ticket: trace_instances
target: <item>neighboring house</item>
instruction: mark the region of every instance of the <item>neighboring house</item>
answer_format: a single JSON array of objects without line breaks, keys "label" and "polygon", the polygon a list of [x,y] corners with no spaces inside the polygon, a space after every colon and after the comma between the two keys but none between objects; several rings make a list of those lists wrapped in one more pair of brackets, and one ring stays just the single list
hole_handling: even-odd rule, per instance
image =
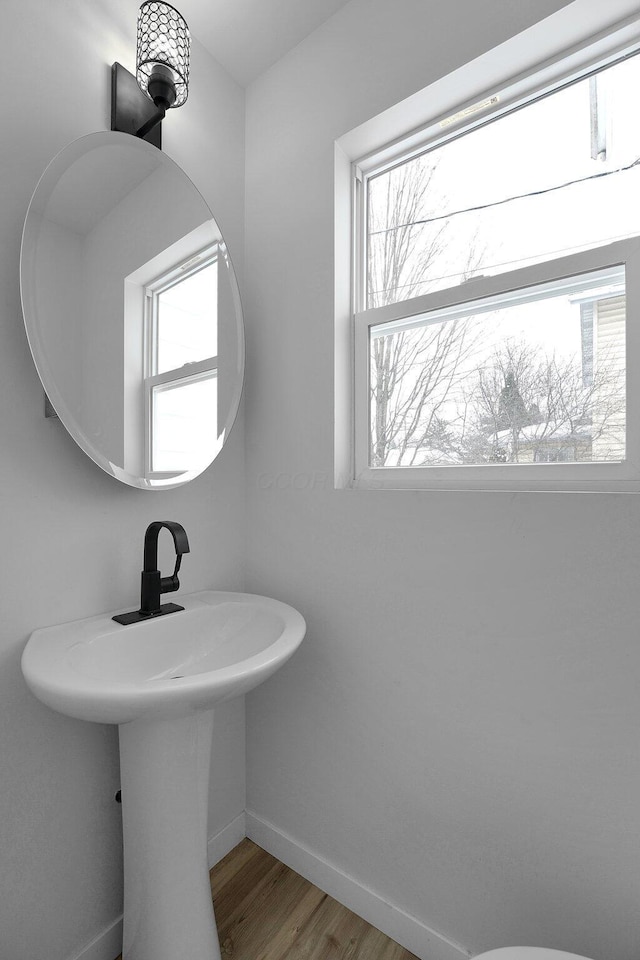
[{"label": "neighboring house", "polygon": [[494,434],[489,438],[497,451],[502,451],[501,462],[532,463],[575,462],[591,461],[592,457],[592,436],[591,425],[585,423],[572,427],[565,422],[545,421],[520,428],[515,439],[513,430],[504,430]]},{"label": "neighboring house", "polygon": [[578,419],[542,420],[514,429],[505,429],[489,435],[488,440],[496,452],[496,461],[527,463],[617,461],[625,458],[625,296],[603,296],[601,292],[586,298],[571,298],[580,308],[582,381],[585,392],[585,408],[591,408],[592,414]]},{"label": "neighboring house", "polygon": [[[626,362],[625,355],[625,296],[619,296],[593,301],[589,304],[581,304],[581,311],[590,306],[592,314],[593,333],[592,342],[593,370],[597,372],[598,364],[606,363],[612,382],[611,386],[624,395]],[[607,411],[607,396],[602,401],[603,413],[607,418],[605,423],[598,422],[599,412],[596,403],[596,412],[594,416],[594,435],[591,459],[595,461],[602,460],[622,460],[625,456],[625,434],[626,414],[624,401],[618,402],[617,409]]]}]

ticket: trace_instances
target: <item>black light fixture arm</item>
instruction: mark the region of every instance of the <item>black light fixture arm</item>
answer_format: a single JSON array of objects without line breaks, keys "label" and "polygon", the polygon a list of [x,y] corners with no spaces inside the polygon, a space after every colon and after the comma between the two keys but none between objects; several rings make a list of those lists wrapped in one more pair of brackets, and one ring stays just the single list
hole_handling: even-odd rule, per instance
[{"label": "black light fixture arm", "polygon": [[136,131],[136,136],[140,138],[145,138],[149,132],[161,122],[165,116],[167,108],[161,105],[158,108],[157,113],[152,116],[145,124]]},{"label": "black light fixture arm", "polygon": [[148,91],[157,109],[156,114],[152,115],[140,129],[136,132],[136,136],[143,138],[159,123],[164,119],[167,110],[173,106],[176,100],[176,89],[172,74],[170,69],[160,64],[156,64],[148,82]]}]

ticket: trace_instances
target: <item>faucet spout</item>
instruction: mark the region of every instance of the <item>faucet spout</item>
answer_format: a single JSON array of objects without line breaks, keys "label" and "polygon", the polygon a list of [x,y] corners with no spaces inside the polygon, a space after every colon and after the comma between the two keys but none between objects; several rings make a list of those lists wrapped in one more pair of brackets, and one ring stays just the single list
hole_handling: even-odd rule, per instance
[{"label": "faucet spout", "polygon": [[177,557],[181,557],[185,553],[190,552],[188,538],[184,527],[176,521],[153,521],[147,528],[144,540],[144,572],[151,572],[157,570],[157,547],[160,530],[164,527],[172,534]]},{"label": "faucet spout", "polygon": [[[160,604],[161,593],[178,591],[180,585],[178,577],[183,554],[190,552],[188,537],[182,525],[174,521],[153,521],[148,527],[145,533],[143,567],[141,578],[141,605],[138,611],[112,617],[118,623],[127,624],[183,610],[182,606],[174,603]],[[175,567],[172,576],[162,577],[158,568],[158,537],[162,528],[166,528],[172,534],[176,556]]]}]

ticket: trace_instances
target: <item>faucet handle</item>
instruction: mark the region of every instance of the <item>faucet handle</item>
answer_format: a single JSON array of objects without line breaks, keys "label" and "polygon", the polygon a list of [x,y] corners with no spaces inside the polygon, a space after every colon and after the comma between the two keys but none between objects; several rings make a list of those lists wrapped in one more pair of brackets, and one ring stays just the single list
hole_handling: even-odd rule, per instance
[{"label": "faucet handle", "polygon": [[178,590],[180,586],[178,575],[181,566],[182,554],[178,553],[176,556],[176,561],[174,570],[172,576],[161,578],[160,582],[161,592],[163,593],[170,592],[174,592]]}]

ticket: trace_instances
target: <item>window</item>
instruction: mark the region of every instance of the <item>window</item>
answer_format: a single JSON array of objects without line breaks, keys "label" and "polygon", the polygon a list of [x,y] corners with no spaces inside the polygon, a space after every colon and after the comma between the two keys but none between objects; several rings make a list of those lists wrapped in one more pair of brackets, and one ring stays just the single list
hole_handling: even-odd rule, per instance
[{"label": "window", "polygon": [[[145,286],[145,373],[144,380],[147,476],[173,476],[182,472],[200,469],[212,459],[218,446],[217,425],[218,327],[217,322],[218,284],[218,252],[216,246],[201,251],[186,262],[165,271]],[[209,437],[209,445],[202,439]]]},{"label": "window", "polygon": [[530,77],[528,92],[515,103],[506,88],[429,126],[421,141],[413,133],[404,144],[397,142],[354,164],[354,228],[355,475],[357,483],[381,487],[483,487],[491,489],[609,489],[640,479],[640,429],[634,400],[640,372],[638,268],[640,213],[640,118],[633,104],[640,81],[640,56],[628,50],[604,63],[583,65],[579,73],[542,87],[540,77]]},{"label": "window", "polygon": [[[518,290],[369,327],[370,437],[369,463],[374,467],[401,466],[513,464],[517,463],[623,461],[625,453],[624,268],[616,267]],[[585,296],[589,298],[599,350],[594,359],[594,340],[582,337],[581,306]]]}]

